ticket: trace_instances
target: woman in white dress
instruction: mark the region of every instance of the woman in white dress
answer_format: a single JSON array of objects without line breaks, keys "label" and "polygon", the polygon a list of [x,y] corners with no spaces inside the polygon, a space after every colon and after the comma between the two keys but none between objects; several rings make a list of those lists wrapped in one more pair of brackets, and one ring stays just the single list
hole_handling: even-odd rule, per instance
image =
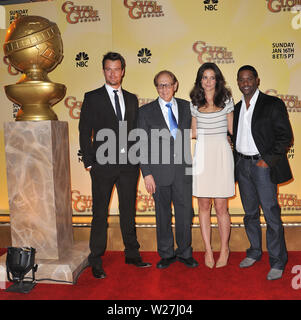
[{"label": "woman in white dress", "polygon": [[215,63],[205,63],[199,68],[194,87],[190,93],[191,101],[192,125],[192,138],[197,138],[195,149],[193,164],[193,196],[198,197],[198,203],[200,226],[205,246],[205,265],[212,269],[215,263],[211,246],[211,208],[213,200],[217,218],[221,244],[219,257],[216,264],[217,268],[226,266],[228,261],[229,253],[230,219],[228,208],[228,198],[235,194],[234,165],[232,150],[227,138],[227,132],[232,136],[233,113],[234,106],[231,91],[227,89],[223,75]]}]

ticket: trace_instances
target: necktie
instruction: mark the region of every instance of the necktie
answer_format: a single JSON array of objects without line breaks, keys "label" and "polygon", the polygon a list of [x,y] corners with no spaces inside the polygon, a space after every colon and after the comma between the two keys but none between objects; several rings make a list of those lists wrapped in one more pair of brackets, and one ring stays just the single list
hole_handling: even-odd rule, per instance
[{"label": "necktie", "polygon": [[176,119],[171,109],[172,105],[171,103],[167,103],[166,106],[168,109],[168,114],[169,124],[171,135],[172,135],[174,139],[176,139],[176,135],[178,126],[177,123]]},{"label": "necktie", "polygon": [[113,89],[115,102],[116,114],[119,121],[122,121],[122,116],[120,104],[118,95],[117,94],[118,90],[114,90]]}]

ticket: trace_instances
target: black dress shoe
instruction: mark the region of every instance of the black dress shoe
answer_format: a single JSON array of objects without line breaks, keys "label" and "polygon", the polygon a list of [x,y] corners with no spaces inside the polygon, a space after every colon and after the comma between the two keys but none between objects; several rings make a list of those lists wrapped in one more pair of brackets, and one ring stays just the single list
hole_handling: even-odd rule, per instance
[{"label": "black dress shoe", "polygon": [[162,269],[169,267],[169,265],[176,261],[176,257],[174,256],[175,257],[167,258],[162,258],[157,264],[157,268]]},{"label": "black dress shoe", "polygon": [[142,268],[151,267],[151,263],[145,262],[143,262],[141,258],[130,258],[126,257],[125,259],[125,263],[128,264],[132,264],[136,266],[137,267]]},{"label": "black dress shoe", "polygon": [[192,257],[186,259],[179,257],[178,258],[177,257],[178,261],[183,263],[188,267],[193,268],[198,266],[199,265],[197,261]]},{"label": "black dress shoe", "polygon": [[94,277],[98,279],[102,279],[106,277],[106,275],[104,271],[101,267],[92,267],[92,273]]}]

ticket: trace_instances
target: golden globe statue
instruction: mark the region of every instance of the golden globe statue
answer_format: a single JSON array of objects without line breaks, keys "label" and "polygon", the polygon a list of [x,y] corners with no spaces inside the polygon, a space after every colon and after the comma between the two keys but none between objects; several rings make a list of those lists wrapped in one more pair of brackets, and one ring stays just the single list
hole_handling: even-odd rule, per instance
[{"label": "golden globe statue", "polygon": [[37,16],[17,16],[8,29],[7,32],[4,45],[4,53],[15,68],[23,73],[22,77],[16,84],[5,86],[5,91],[8,98],[15,103],[22,106],[16,117],[16,121],[27,121],[58,120],[57,115],[50,108],[64,98],[66,91],[65,85],[51,82],[46,74],[51,71],[63,60],[63,46],[60,32],[56,24],[43,17]]}]

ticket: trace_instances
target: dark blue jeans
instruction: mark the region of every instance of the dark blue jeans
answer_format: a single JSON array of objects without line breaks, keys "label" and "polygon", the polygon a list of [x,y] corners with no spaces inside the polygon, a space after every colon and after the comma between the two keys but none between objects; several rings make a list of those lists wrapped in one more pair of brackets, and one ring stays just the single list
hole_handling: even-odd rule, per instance
[{"label": "dark blue jeans", "polygon": [[270,175],[270,168],[263,168],[256,165],[259,160],[255,160],[238,158],[236,165],[236,171],[242,204],[245,212],[244,221],[246,233],[250,242],[251,246],[247,251],[247,257],[259,260],[262,254],[262,236],[260,222],[260,206],[262,210],[267,225],[266,236],[267,249],[269,254],[270,267],[283,270],[287,261],[287,253],[284,236],[284,231],[281,219],[281,209],[278,203],[277,194],[277,185],[271,182]]}]

